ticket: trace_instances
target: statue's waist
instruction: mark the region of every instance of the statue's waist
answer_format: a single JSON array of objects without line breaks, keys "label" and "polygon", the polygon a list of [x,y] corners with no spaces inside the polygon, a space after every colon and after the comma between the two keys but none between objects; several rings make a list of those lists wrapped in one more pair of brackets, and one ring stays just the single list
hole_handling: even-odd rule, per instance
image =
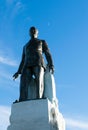
[{"label": "statue's waist", "polygon": [[39,64],[44,63],[44,58],[43,57],[39,57],[33,56],[31,57],[27,57],[25,60],[25,64]]}]

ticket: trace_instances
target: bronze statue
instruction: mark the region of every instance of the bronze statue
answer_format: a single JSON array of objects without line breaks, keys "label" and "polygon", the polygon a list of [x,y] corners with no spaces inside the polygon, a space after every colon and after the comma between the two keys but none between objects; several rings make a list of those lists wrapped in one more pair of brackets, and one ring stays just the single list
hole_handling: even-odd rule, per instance
[{"label": "bronze statue", "polygon": [[53,74],[54,70],[54,67],[51,55],[49,50],[48,47],[47,43],[43,40],[37,38],[38,36],[38,31],[35,27],[31,27],[29,31],[29,34],[31,38],[28,42],[23,48],[22,60],[19,66],[18,70],[13,76],[14,80],[15,79],[20,75],[18,74],[21,74],[20,85],[20,94],[19,101],[23,101],[27,100],[28,96],[28,85],[29,85],[31,80],[33,76],[35,77],[36,87],[37,92],[36,90],[37,95],[36,98],[43,98],[44,88],[44,84],[43,86],[44,80],[43,82],[44,72],[46,68],[44,61],[43,55],[44,53],[47,60],[49,69]]}]

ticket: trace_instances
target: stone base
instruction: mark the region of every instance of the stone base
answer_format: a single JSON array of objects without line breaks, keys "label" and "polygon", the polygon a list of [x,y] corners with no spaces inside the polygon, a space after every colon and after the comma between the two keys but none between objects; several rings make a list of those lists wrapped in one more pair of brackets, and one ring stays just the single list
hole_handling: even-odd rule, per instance
[{"label": "stone base", "polygon": [[10,119],[10,126],[8,126],[7,130],[65,130],[65,122],[63,118],[61,113],[59,113],[58,108],[47,99],[41,99],[37,100],[33,100],[21,102],[13,104],[12,107]]}]

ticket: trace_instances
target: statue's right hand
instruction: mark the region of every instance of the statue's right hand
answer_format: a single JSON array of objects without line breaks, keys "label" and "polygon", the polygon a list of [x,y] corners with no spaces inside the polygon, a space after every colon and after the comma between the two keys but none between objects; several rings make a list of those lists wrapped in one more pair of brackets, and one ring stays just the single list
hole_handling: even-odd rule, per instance
[{"label": "statue's right hand", "polygon": [[19,73],[17,71],[13,76],[14,81],[19,75]]}]

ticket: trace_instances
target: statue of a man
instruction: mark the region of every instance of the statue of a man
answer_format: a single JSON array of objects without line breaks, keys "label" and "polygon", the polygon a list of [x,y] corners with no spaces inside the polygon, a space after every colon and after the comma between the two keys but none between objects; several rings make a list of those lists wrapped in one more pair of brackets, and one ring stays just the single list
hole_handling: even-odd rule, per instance
[{"label": "statue of a man", "polygon": [[43,81],[45,66],[43,55],[44,53],[46,58],[46,59],[48,63],[47,65],[48,65],[49,69],[53,74],[54,70],[54,67],[51,55],[48,48],[47,43],[46,44],[45,40],[41,40],[37,38],[38,36],[38,31],[35,27],[31,27],[29,31],[29,34],[31,38],[28,42],[23,48],[23,50],[22,59],[17,72],[13,75],[13,78],[16,79],[19,75],[20,74],[21,74],[20,85],[20,94],[19,101],[23,101],[27,100],[28,96],[28,87],[33,76],[35,77],[36,87],[37,91],[36,98],[43,98],[44,87],[43,85],[44,81]]}]

